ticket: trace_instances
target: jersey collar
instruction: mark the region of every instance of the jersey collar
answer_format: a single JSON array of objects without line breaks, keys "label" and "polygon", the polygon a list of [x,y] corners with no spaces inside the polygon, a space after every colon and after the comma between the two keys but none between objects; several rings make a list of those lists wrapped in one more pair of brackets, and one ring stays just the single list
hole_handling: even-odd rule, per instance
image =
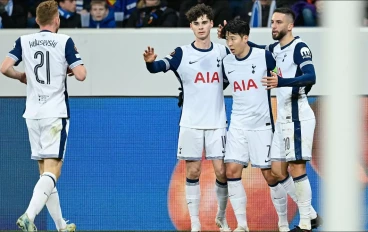
[{"label": "jersey collar", "polygon": [[212,50],[213,48],[213,44],[211,41],[211,45],[210,48],[206,49],[200,49],[195,47],[194,44],[195,41],[191,43],[191,46],[196,50],[202,52],[208,52]]},{"label": "jersey collar", "polygon": [[50,32],[51,34],[51,31],[47,30],[41,30],[40,33],[43,32]]},{"label": "jersey collar", "polygon": [[281,47],[280,45],[281,50],[285,49],[286,48],[292,44],[295,40],[300,38],[301,37],[298,36],[294,37],[294,39],[292,41],[285,45]]},{"label": "jersey collar", "polygon": [[241,61],[245,60],[251,55],[252,51],[252,47],[250,47],[250,49],[248,53],[244,58],[240,58],[240,59],[235,56],[235,57],[237,61]]}]

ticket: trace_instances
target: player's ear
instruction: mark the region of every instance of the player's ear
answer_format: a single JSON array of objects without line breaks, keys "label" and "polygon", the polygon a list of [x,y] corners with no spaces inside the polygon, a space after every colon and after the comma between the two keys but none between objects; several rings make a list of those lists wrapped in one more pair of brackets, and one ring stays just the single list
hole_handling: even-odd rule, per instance
[{"label": "player's ear", "polygon": [[293,29],[294,25],[293,21],[292,23],[291,21],[288,25],[288,30],[291,31]]}]

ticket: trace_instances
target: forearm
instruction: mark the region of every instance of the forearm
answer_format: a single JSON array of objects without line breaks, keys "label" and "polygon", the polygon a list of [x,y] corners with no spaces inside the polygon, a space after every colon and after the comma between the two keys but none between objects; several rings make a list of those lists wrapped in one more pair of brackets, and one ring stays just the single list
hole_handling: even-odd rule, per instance
[{"label": "forearm", "polygon": [[304,87],[310,85],[314,85],[316,81],[316,76],[310,73],[306,73],[308,74],[304,74],[301,76],[293,78],[286,78],[278,77],[278,83],[277,87]]},{"label": "forearm", "polygon": [[252,42],[249,41],[247,42],[250,47],[254,47],[262,49],[265,49],[266,47],[266,45],[258,45]]},{"label": "forearm", "polygon": [[6,76],[10,78],[20,80],[22,76],[22,73],[17,71],[12,67],[9,67],[9,68],[5,70],[1,70],[2,73]]},{"label": "forearm", "polygon": [[146,66],[147,70],[151,73],[166,72],[167,70],[167,64],[162,60],[158,60],[160,61],[149,62],[151,63],[146,62]]}]

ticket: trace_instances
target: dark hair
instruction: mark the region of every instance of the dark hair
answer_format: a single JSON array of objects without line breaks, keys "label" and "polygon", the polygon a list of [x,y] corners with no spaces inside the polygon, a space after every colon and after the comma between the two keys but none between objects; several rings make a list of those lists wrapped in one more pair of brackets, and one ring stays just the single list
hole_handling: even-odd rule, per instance
[{"label": "dark hair", "polygon": [[285,7],[281,7],[283,8],[276,8],[274,11],[274,13],[280,13],[290,16],[292,19],[294,23],[296,16],[294,12],[294,11],[289,8]]},{"label": "dark hair", "polygon": [[185,14],[187,18],[190,23],[197,20],[200,17],[206,15],[209,20],[213,20],[213,12],[211,7],[204,4],[197,4],[197,5],[193,7]]},{"label": "dark hair", "polygon": [[223,28],[221,31],[221,38],[226,38],[226,33],[228,32],[233,34],[237,34],[241,36],[241,37],[245,35],[249,36],[250,31],[250,27],[248,23],[246,21],[239,19],[235,19],[230,21],[223,27]]},{"label": "dark hair", "polygon": [[96,4],[103,5],[105,9],[108,9],[108,5],[106,1],[107,0],[92,0],[90,3],[91,9],[92,7],[92,6]]}]

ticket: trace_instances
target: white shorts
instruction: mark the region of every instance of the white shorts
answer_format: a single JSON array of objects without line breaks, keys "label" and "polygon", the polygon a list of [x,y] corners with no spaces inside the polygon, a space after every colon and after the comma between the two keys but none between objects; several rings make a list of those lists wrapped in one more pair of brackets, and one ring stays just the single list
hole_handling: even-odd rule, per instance
[{"label": "white shorts", "polygon": [[182,127],[180,127],[179,137],[178,144],[177,158],[181,160],[185,160],[194,161],[202,159],[202,154],[204,150],[206,151],[205,155],[206,159],[214,160],[215,159],[223,159],[225,151],[226,135],[226,128],[212,129],[197,129]]},{"label": "white shorts", "polygon": [[311,119],[311,120],[291,122],[289,123],[276,123],[274,136],[271,148],[271,161],[284,161],[311,160],[312,154],[312,149],[314,133],[316,123],[315,119]]},{"label": "white shorts", "polygon": [[227,136],[226,151],[224,161],[226,163],[237,163],[246,166],[251,162],[252,167],[256,167],[264,169],[271,167],[271,162],[269,157],[273,134],[272,129],[260,130],[248,130],[233,128],[230,126]]},{"label": "white shorts", "polygon": [[31,149],[32,152],[31,159],[37,160],[41,160],[47,158],[54,158],[63,159],[64,157],[68,134],[69,128],[69,119],[61,118],[47,118],[45,119],[26,119],[26,122],[28,130]]}]

